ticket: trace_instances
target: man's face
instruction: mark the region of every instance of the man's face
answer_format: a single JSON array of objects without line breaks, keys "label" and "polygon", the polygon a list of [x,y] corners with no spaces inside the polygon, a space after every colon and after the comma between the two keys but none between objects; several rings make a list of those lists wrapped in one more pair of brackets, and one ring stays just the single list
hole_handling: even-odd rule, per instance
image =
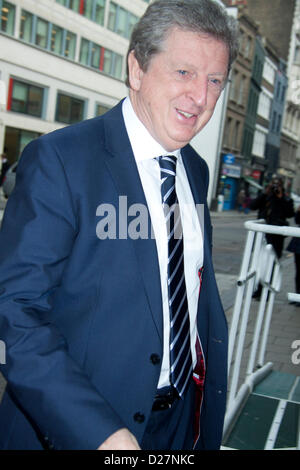
[{"label": "man's face", "polygon": [[168,152],[185,146],[207,123],[211,117],[227,77],[229,53],[226,45],[210,36],[182,30],[174,27],[169,33],[163,45],[163,51],[153,56],[146,72],[142,71],[132,51],[129,57],[130,97],[136,113],[151,134]]}]

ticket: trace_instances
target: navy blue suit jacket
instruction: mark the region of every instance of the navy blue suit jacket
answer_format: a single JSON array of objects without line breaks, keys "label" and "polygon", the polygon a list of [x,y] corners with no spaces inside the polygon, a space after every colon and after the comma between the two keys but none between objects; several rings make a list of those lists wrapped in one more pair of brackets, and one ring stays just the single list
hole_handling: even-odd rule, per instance
[{"label": "navy blue suit jacket", "polygon": [[[60,449],[95,449],[111,434],[121,427],[127,427],[141,441],[158,383],[163,346],[162,306],[159,270],[155,239],[100,239],[96,232],[100,220],[98,208],[101,204],[112,204],[117,210],[120,196],[126,196],[128,207],[136,203],[147,205],[125,127],[120,103],[107,114],[44,136],[30,143],[24,151],[18,167],[17,185],[8,202],[0,235],[0,339],[6,343],[6,364],[0,368],[9,383],[0,408],[0,448],[21,449],[53,448]],[[205,357],[207,370],[201,417],[201,436],[198,448],[214,449],[220,446],[226,398],[227,354],[227,327],[214,276],[211,254],[211,226],[206,200],[208,181],[207,164],[188,146],[181,150],[195,203],[205,205],[204,271],[198,313],[198,329]]]}]

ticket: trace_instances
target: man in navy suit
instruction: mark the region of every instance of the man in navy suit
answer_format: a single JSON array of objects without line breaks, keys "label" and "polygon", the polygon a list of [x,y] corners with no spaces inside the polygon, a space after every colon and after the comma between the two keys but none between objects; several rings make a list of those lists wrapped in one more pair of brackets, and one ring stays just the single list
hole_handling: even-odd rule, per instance
[{"label": "man in navy suit", "polygon": [[[236,26],[220,6],[209,0],[166,0],[152,3],[134,31],[128,53],[128,74],[129,96],[107,114],[41,137],[27,146],[19,163],[16,187],[8,202],[0,237],[0,338],[6,343],[6,363],[1,369],[8,382],[0,408],[0,447],[4,449],[218,449],[221,441],[226,398],[227,354],[227,327],[214,276],[211,253],[211,226],[206,200],[208,181],[207,164],[188,144],[209,120],[224,86],[237,51]],[[182,396],[177,393],[170,378],[169,338],[170,332],[167,268],[167,230],[161,203],[159,157],[170,154],[177,160],[176,185],[184,237],[184,268],[190,327],[189,336],[193,370],[187,378],[187,389]]]}]

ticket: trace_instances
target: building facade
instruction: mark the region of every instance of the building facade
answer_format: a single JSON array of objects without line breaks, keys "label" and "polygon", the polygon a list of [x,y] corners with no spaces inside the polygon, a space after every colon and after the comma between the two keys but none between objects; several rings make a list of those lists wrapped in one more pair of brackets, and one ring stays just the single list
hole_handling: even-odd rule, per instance
[{"label": "building facade", "polygon": [[286,187],[296,194],[300,195],[300,0],[296,0],[295,4],[295,8],[293,12],[293,23],[290,38],[290,47],[288,59],[287,71],[289,78],[289,84],[287,92],[287,96],[282,135],[280,154],[280,167],[279,172],[284,178],[286,183]]},{"label": "building facade", "polygon": [[299,152],[300,111],[299,107],[300,101],[298,98],[300,95],[298,53],[299,49],[300,13],[299,0],[262,0],[247,0],[247,8],[250,15],[259,23],[265,35],[274,45],[279,52],[279,56],[287,63],[286,74],[288,78],[288,85],[286,93],[286,100],[282,126],[279,159],[279,163],[277,171],[283,178],[287,189],[299,192],[300,188],[300,177],[298,177]]},{"label": "building facade", "polygon": [[136,21],[144,12],[149,1],[143,0],[36,0],[0,0],[1,19],[0,24],[1,47],[0,52],[0,150],[5,151],[11,164],[17,160],[25,145],[33,138],[61,127],[101,114],[113,106],[128,93],[124,81],[126,70],[126,57],[129,36]]},{"label": "building facade", "polygon": [[264,168],[264,162],[262,156],[262,140],[264,140],[264,135],[262,123],[262,117],[258,118],[258,110],[260,102],[260,95],[262,91],[262,84],[265,59],[265,50],[261,38],[258,34],[255,39],[255,48],[253,61],[251,78],[246,117],[243,136],[242,151],[245,159],[243,175],[245,184],[244,189],[250,192],[250,198],[255,197],[257,190],[257,185],[260,181]]},{"label": "building facade", "polygon": [[[224,210],[234,209],[236,202],[236,198],[240,187],[244,169],[247,162],[243,149],[244,139],[248,137],[247,131],[254,134],[255,121],[252,126],[249,117],[249,96],[252,95],[252,72],[256,48],[257,26],[241,9],[238,14],[239,27],[240,31],[240,47],[238,56],[233,66],[230,78],[230,85],[228,102],[227,106],[222,146],[221,162],[219,186],[218,191],[224,195]],[[252,109],[253,105],[252,100],[250,104]],[[256,114],[256,107],[254,113],[254,118]]]},{"label": "building facade", "polygon": [[[279,123],[279,137],[281,129],[281,118],[284,107],[280,108],[280,101],[276,99],[276,106],[277,112],[276,117],[276,121],[273,126],[271,125],[272,117],[272,105],[274,108],[275,98],[275,92],[277,72],[279,68],[279,61],[278,54],[267,39],[262,38],[265,53],[261,85],[261,90],[259,96],[257,111],[257,116],[252,151],[252,166],[256,168],[256,174],[259,178],[261,185],[269,180],[269,158],[273,157],[273,163],[275,163],[275,155],[271,154],[273,149],[275,152],[275,144],[277,144],[276,137]],[[268,146],[271,141],[273,145]],[[279,144],[278,146],[278,154],[279,152]],[[277,119],[277,114],[280,121]]]},{"label": "building facade", "polygon": [[273,97],[271,102],[271,106],[269,124],[269,129],[267,137],[265,153],[266,160],[267,165],[265,178],[267,181],[271,179],[272,175],[275,174],[280,166],[280,151],[282,131],[283,119],[285,108],[286,93],[288,86],[288,79],[286,73],[286,61],[279,59],[278,67],[274,72],[274,86]]},{"label": "building facade", "polygon": [[[244,123],[240,157],[238,159],[242,166],[240,179],[235,181],[237,190],[244,189],[252,199],[257,193],[271,178],[275,172],[285,176],[287,188],[291,186],[290,176],[293,170],[295,180],[295,158],[297,151],[297,146],[298,114],[293,104],[289,100],[289,85],[291,81],[291,67],[287,66],[291,51],[290,33],[293,23],[293,9],[295,4],[294,0],[288,2],[291,9],[287,8],[287,3],[279,0],[272,2],[268,0],[226,0],[227,6],[238,8],[240,21],[242,16],[248,16],[255,26],[255,45],[252,62],[251,78],[248,93],[248,100]],[[227,150],[226,145],[230,134],[225,132],[224,137],[225,150]],[[229,208],[235,207],[236,203],[232,200]],[[290,115],[287,119],[287,110]],[[284,157],[285,153],[289,157]],[[293,119],[293,123],[289,122]]]}]

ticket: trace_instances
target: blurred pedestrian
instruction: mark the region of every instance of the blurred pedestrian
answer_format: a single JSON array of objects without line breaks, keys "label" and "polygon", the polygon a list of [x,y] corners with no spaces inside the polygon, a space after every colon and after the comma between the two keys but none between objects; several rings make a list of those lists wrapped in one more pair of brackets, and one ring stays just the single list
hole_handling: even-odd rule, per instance
[{"label": "blurred pedestrian", "polygon": [[[290,242],[287,248],[287,251],[294,253],[295,268],[296,272],[295,277],[295,289],[297,294],[300,294],[300,238],[298,237],[293,237]],[[300,228],[300,206],[299,206],[296,212],[295,217],[295,221],[298,225]]]},{"label": "blurred pedestrian", "polygon": [[243,189],[241,189],[237,197],[238,211],[241,212],[243,211],[245,199],[245,190]]},{"label": "blurred pedestrian", "polygon": [[250,196],[248,192],[245,192],[245,196],[243,206],[244,213],[247,214],[250,212],[250,208],[251,200]]},{"label": "blurred pedestrian", "polygon": [[[268,225],[283,226],[288,225],[287,219],[294,216],[294,209],[293,200],[286,195],[283,184],[283,180],[277,177],[273,177],[269,185],[266,187],[265,191],[250,203],[250,210],[258,210],[259,218],[263,218]],[[284,236],[275,234],[266,234],[267,243],[273,244],[272,245],[278,258],[282,256]]]},{"label": "blurred pedestrian", "polygon": [[[288,225],[287,219],[294,216],[294,209],[293,200],[286,195],[282,179],[277,177],[273,177],[271,182],[269,183],[264,192],[251,202],[250,209],[254,210],[258,210],[258,218],[264,218],[267,225],[283,226]],[[284,235],[266,233],[266,239],[267,243],[272,245],[278,259],[281,259],[284,243]],[[260,298],[262,287],[260,281],[253,295],[253,298]]]}]

